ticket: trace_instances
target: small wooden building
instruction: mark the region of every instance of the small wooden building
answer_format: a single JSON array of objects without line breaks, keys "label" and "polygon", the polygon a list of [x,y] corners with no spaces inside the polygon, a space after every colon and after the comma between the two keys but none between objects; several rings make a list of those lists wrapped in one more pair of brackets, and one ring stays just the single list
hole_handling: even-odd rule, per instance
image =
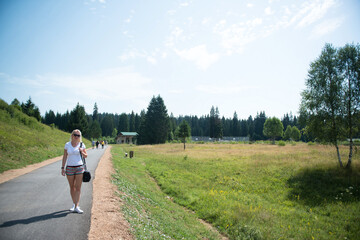
[{"label": "small wooden building", "polygon": [[136,139],[138,134],[135,132],[120,132],[116,138],[116,143],[119,144],[136,144]]}]

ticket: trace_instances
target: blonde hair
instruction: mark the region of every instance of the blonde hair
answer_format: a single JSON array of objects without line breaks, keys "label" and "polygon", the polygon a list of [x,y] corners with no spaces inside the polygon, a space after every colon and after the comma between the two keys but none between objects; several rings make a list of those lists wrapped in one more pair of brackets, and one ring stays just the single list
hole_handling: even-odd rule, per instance
[{"label": "blonde hair", "polygon": [[70,141],[72,141],[72,137],[74,133],[75,131],[76,133],[76,131],[80,133],[79,142],[82,142],[82,134],[80,130],[78,129],[74,129],[76,130],[73,130],[70,136]]}]

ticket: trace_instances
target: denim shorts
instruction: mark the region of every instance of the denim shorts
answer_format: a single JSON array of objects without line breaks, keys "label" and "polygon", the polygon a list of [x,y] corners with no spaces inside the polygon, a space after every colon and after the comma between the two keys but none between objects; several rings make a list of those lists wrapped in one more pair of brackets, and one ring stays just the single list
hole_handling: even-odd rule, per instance
[{"label": "denim shorts", "polygon": [[84,166],[82,165],[78,166],[67,166],[66,169],[66,175],[71,176],[81,174],[85,173],[84,172]]}]

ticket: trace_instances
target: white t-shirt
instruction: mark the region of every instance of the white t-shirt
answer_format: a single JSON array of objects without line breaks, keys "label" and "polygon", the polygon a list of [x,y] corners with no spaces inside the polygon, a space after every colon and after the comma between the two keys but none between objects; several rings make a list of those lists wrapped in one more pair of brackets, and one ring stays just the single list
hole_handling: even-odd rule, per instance
[{"label": "white t-shirt", "polygon": [[[79,150],[80,146],[80,143],[75,147],[72,146],[71,142],[67,142],[65,145],[65,149],[66,149],[68,154],[67,159],[67,166],[76,166],[83,165],[83,163],[80,154]],[[83,143],[81,148],[86,148],[85,144]]]}]

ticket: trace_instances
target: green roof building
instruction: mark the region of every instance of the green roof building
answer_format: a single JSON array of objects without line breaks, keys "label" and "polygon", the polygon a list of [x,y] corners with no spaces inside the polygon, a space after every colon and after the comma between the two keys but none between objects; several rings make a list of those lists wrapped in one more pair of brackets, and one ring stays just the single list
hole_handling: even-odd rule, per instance
[{"label": "green roof building", "polygon": [[136,140],[138,133],[134,132],[120,132],[116,138],[116,143],[119,144],[136,144]]}]

